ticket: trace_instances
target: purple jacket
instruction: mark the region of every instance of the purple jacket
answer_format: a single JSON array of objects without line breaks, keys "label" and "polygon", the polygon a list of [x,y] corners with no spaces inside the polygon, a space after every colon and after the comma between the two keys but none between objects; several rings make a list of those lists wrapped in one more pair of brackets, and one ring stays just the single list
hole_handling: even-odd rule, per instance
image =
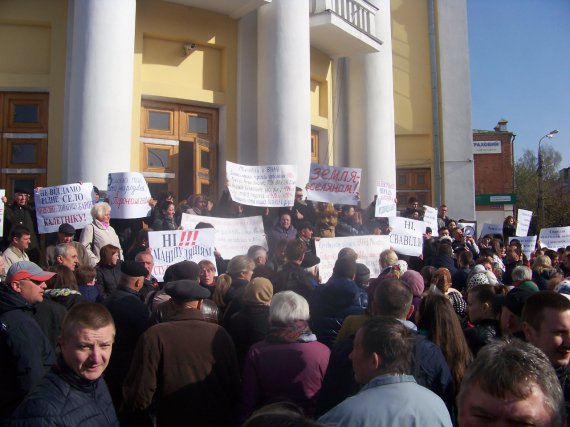
[{"label": "purple jacket", "polygon": [[264,405],[285,400],[291,401],[302,407],[308,416],[312,416],[315,410],[316,398],[321,386],[328,365],[330,350],[324,345],[316,341],[308,342],[282,343],[269,343],[265,340],[251,346],[245,361],[243,375],[243,384],[239,412],[241,422],[247,419],[255,409]]}]

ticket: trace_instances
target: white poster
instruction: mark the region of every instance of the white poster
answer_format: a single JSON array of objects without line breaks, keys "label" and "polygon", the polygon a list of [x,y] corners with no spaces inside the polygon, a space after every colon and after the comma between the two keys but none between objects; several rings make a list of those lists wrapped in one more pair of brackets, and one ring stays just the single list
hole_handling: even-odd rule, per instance
[{"label": "white poster", "polygon": [[76,230],[81,229],[93,221],[90,211],[93,205],[92,197],[93,183],[76,183],[50,187],[44,187],[34,194],[38,230],[40,234],[57,232],[60,225],[67,223],[73,226]]},{"label": "white poster", "polygon": [[437,222],[438,209],[425,205],[424,206],[424,216],[423,221],[427,224],[425,225],[432,229],[432,237],[439,237],[438,230],[438,220]]},{"label": "white poster", "polygon": [[529,230],[530,224],[532,218],[533,212],[528,210],[518,209],[517,217],[517,221],[516,236],[527,236]]},{"label": "white poster", "polygon": [[509,243],[514,239],[520,241],[523,247],[523,252],[526,256],[529,259],[536,246],[537,238],[537,236],[520,236],[522,237],[515,236],[517,237],[509,237]]},{"label": "white poster", "polygon": [[391,217],[389,220],[391,231],[389,236],[390,240],[390,245],[393,249],[395,251],[400,254],[414,256],[419,256],[422,254],[423,242],[423,234],[425,231],[425,222],[414,220],[402,217]]},{"label": "white poster", "polygon": [[375,279],[380,273],[379,260],[379,256],[382,251],[390,248],[389,236],[371,235],[357,236],[330,238],[323,238],[315,242],[316,254],[320,258],[319,271],[324,284],[332,275],[334,265],[338,257],[338,253],[342,248],[349,247],[353,249],[357,252],[358,256],[357,262],[364,264],[370,269],[370,277]]},{"label": "white poster", "polygon": [[162,281],[164,273],[169,266],[185,260],[196,262],[206,259],[216,265],[214,250],[214,229],[201,229],[199,230],[185,230],[165,231],[149,232],[149,246],[154,259],[154,266],[152,275],[156,277],[158,281]]},{"label": "white poster", "polygon": [[375,208],[375,217],[394,217],[397,215],[396,194],[396,185],[391,183],[385,182],[379,182],[377,186],[377,196]]},{"label": "white poster", "polygon": [[329,202],[334,204],[357,205],[359,200],[359,189],[362,169],[358,168],[352,168],[312,164],[309,177],[309,181],[306,187],[307,199],[320,202]]},{"label": "white poster", "polygon": [[545,247],[551,249],[556,250],[560,248],[564,248],[570,245],[570,225],[565,227],[561,227],[547,228],[541,229],[539,239],[541,247]]},{"label": "white poster", "polygon": [[141,218],[146,217],[151,209],[149,202],[151,197],[149,189],[145,179],[140,172],[121,172],[119,173],[109,173],[108,180],[107,198],[112,209],[112,217],[120,219]]},{"label": "white poster", "polygon": [[494,235],[492,234],[501,234],[501,236],[503,232],[503,228],[502,224],[491,224],[485,223],[482,228],[480,235],[480,237],[483,237],[488,234]]},{"label": "white poster", "polygon": [[207,217],[182,213],[181,226],[185,229],[194,229],[199,222],[203,222],[213,224],[215,231],[215,247],[224,259],[230,259],[235,256],[247,254],[249,247],[256,245],[262,246],[267,249],[268,248],[263,225],[262,217],[258,216],[239,218],[229,218]]},{"label": "white poster", "polygon": [[462,226],[463,228],[463,233],[465,236],[469,236],[474,238],[475,240],[477,233],[477,223],[475,222],[458,222],[457,224]]},{"label": "white poster", "polygon": [[5,196],[5,191],[4,189],[0,189],[0,237],[4,236],[3,235],[4,217],[4,206],[3,199]]},{"label": "white poster", "polygon": [[252,206],[269,207],[284,207],[293,206],[297,179],[297,169],[295,165],[246,166],[226,161],[226,168],[228,187],[233,201],[243,204]]}]

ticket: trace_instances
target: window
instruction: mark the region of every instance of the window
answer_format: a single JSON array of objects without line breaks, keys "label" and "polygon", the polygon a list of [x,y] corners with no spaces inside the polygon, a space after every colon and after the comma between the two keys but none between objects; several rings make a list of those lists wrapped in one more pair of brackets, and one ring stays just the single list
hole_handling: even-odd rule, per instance
[{"label": "window", "polygon": [[432,201],[431,192],[431,170],[428,168],[423,168],[409,169],[397,168],[397,189],[398,209],[402,210],[408,207],[408,200],[411,196],[417,198],[420,206],[425,205],[431,206]]},{"label": "window", "polygon": [[36,93],[28,93],[0,92],[0,188],[6,188],[6,194],[10,199],[15,187],[23,187],[30,191],[37,186],[45,186],[47,181],[48,107],[48,94]]},{"label": "window", "polygon": [[319,135],[318,131],[312,130],[311,133],[311,160],[314,164],[319,162]]}]

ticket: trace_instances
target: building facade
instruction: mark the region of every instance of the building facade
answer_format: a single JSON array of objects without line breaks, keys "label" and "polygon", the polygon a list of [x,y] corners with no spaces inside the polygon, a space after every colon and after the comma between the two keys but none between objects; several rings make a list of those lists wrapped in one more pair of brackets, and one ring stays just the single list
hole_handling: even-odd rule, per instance
[{"label": "building facade", "polygon": [[514,143],[515,135],[507,129],[507,120],[501,119],[493,131],[479,130],[473,130],[473,146],[475,170],[475,184],[476,218],[479,223],[502,224],[505,218],[510,215],[514,216],[514,207],[516,200],[514,185]]},{"label": "building facade", "polygon": [[246,164],[297,164],[300,186],[305,186],[311,162],[363,168],[361,196],[363,206],[372,200],[378,182],[394,183],[401,203],[412,194],[428,205],[447,204],[453,217],[473,218],[475,208],[471,137],[466,4],[463,0],[0,0],[0,93],[2,152],[0,187],[10,192],[16,185],[41,186],[80,181],[93,183],[104,190],[108,172],[142,171],[153,191],[170,190],[180,199],[196,192],[216,196],[225,183],[225,160]]}]

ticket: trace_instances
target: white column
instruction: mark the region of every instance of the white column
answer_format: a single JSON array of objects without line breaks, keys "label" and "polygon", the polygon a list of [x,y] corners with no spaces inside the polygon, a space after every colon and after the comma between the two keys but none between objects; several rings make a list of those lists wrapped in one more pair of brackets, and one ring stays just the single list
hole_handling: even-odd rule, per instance
[{"label": "white column", "polygon": [[258,164],[257,151],[257,11],[253,11],[239,20],[238,25],[237,83],[237,162],[241,164],[254,165]]},{"label": "white column", "polygon": [[63,176],[66,182],[82,181],[91,182],[104,190],[107,186],[107,173],[130,170],[134,47],[136,0],[69,0],[65,119]]},{"label": "white column", "polygon": [[396,184],[395,135],[392,56],[390,1],[386,0],[374,0],[370,2],[380,9],[375,16],[376,35],[383,43],[380,52],[348,58],[349,126],[349,166],[363,168],[360,193],[363,206],[369,205],[376,193],[376,185],[379,180]]},{"label": "white column", "polygon": [[258,91],[257,95],[258,127],[258,160],[260,164],[296,164],[298,168],[298,185],[303,188],[308,178],[310,163],[310,44],[309,25],[309,0],[274,0],[269,4],[263,5],[258,10]]}]

